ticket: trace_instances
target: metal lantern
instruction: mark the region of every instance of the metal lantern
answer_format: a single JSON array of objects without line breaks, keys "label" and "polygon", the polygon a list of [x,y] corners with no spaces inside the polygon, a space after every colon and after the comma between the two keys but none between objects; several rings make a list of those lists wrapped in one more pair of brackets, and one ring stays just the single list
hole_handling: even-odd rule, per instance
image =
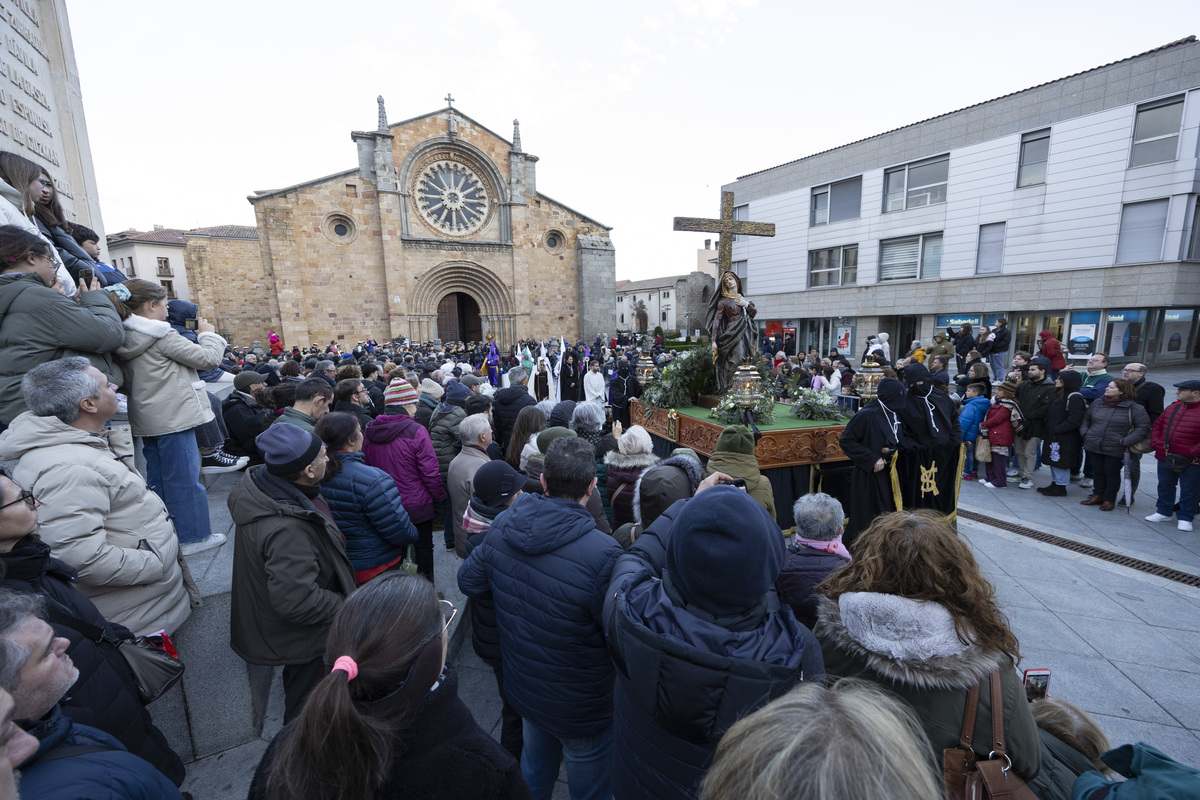
[{"label": "metal lantern", "polygon": [[734,400],[739,407],[749,410],[755,408],[762,396],[761,388],[762,380],[758,370],[752,365],[747,362],[739,366],[732,378],[732,385]]},{"label": "metal lantern", "polygon": [[642,355],[637,364],[636,369],[636,376],[643,389],[647,388],[657,380],[658,376],[657,368],[653,360],[648,353]]},{"label": "metal lantern", "polygon": [[853,381],[853,390],[860,396],[863,407],[876,398],[879,384],[886,376],[878,363],[871,357],[862,362],[860,369],[855,375]]}]

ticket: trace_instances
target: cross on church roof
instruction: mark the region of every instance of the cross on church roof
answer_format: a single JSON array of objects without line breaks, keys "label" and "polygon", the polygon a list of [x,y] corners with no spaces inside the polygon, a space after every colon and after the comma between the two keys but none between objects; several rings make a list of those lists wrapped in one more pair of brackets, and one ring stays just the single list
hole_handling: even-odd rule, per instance
[{"label": "cross on church roof", "polygon": [[454,99],[449,92],[444,99],[448,104],[448,106],[452,108],[452,106]]},{"label": "cross on church roof", "polygon": [[718,280],[725,271],[732,271],[732,244],[734,234],[771,237],[775,236],[775,225],[771,223],[762,223],[734,220],[734,192],[722,191],[721,196],[721,219],[675,217],[673,229],[677,231],[688,231],[711,232],[720,234],[718,245]]}]

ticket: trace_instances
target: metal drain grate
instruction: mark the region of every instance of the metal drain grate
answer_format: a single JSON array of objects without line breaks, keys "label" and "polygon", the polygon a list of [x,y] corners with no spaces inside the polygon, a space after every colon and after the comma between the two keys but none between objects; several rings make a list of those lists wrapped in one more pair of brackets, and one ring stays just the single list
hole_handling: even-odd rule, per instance
[{"label": "metal drain grate", "polygon": [[1011,532],[1065,549],[1176,582],[1195,587],[1200,587],[1200,576],[1195,575],[1116,553],[1093,546],[989,517],[981,514],[959,509],[957,513],[959,517]]}]

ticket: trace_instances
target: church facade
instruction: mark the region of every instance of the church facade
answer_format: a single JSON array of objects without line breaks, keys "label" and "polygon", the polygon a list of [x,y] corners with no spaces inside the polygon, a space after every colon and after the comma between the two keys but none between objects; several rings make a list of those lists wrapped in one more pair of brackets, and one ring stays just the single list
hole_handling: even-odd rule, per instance
[{"label": "church facade", "polygon": [[[510,142],[452,107],[390,125],[380,97],[377,130],[351,133],[358,155],[356,168],[280,189],[256,192],[248,198],[255,210],[261,264],[231,264],[191,276],[221,330],[240,340],[265,339],[264,318],[290,345],[407,337],[416,340],[481,340],[489,329],[502,345],[527,337],[589,338],[614,329],[615,253],[607,226],[537,191],[536,156],[523,151],[517,122]],[[230,294],[217,285],[229,270],[249,271],[255,291]]]}]

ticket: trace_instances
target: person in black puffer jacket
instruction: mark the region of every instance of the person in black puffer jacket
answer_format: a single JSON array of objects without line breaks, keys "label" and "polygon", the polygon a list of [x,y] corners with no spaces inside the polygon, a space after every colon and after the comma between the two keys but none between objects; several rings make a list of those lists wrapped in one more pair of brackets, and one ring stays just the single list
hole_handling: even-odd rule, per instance
[{"label": "person in black puffer jacket", "polygon": [[[183,763],[154,724],[139,698],[133,678],[115,645],[105,641],[94,641],[72,625],[74,621],[88,628],[99,628],[113,639],[131,638],[132,634],[122,626],[107,622],[88,598],[71,585],[77,576],[75,570],[51,555],[50,547],[32,532],[37,523],[37,511],[23,502],[0,509],[0,549],[11,548],[0,553],[0,588],[37,594],[44,598],[55,635],[71,641],[67,651],[79,672],[79,677],[61,704],[62,711],[72,721],[101,729],[118,739],[129,751],[147,761],[178,786],[185,777]],[[19,496],[20,488],[6,476],[0,478],[0,503],[8,503]]]},{"label": "person in black puffer jacket", "polygon": [[[480,467],[473,477],[473,491],[462,524],[469,537],[465,548],[468,556],[485,539],[494,519],[507,509],[523,493],[522,488],[528,476],[501,460],[494,460]],[[502,704],[502,725],[500,741],[505,750],[520,760],[523,742],[521,716],[509,703],[504,693],[499,631],[497,627],[495,603],[489,595],[471,599],[472,641],[474,652],[493,670]]]},{"label": "person in black puffer jacket", "polygon": [[661,800],[694,799],[720,738],[736,721],[805,680],[820,680],[825,672],[821,651],[814,637],[775,596],[771,587],[785,559],[781,531],[763,508],[739,488],[714,485],[728,477],[716,473],[704,481],[692,499],[678,501],[665,511],[617,562],[605,598],[603,621],[617,675],[614,693],[614,750],[612,785],[615,800],[652,797]]},{"label": "person in black puffer jacket", "polygon": [[806,494],[797,499],[793,507],[793,515],[796,525],[796,533],[783,567],[775,583],[781,601],[791,607],[798,621],[811,630],[817,619],[818,599],[815,593],[816,586],[833,572],[851,561],[851,556],[842,541],[844,513],[839,501],[825,493]]},{"label": "person in black puffer jacket", "polygon": [[536,400],[527,388],[527,373],[523,367],[514,367],[508,374],[511,386],[497,390],[493,396],[493,416],[495,439],[507,455],[508,444],[518,415],[523,408],[536,404]]}]

